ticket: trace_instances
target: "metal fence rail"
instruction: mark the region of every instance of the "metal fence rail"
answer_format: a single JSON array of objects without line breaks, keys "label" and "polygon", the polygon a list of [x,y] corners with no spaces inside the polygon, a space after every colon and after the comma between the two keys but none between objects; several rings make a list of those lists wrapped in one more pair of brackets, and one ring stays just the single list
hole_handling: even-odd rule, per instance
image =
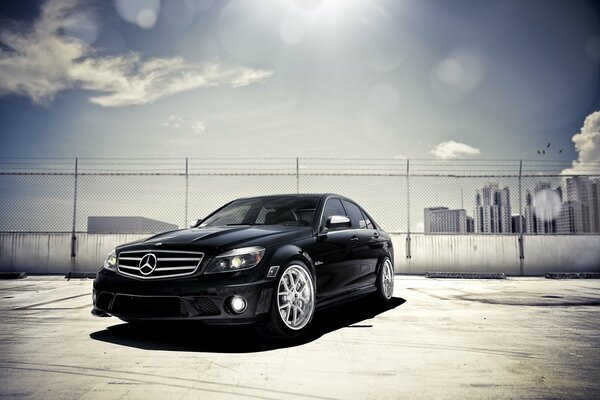
[{"label": "metal fence rail", "polygon": [[386,230],[394,232],[468,234],[563,234],[600,233],[600,162],[578,163],[576,171],[570,171],[571,162],[560,160],[500,160],[478,159],[468,160],[319,158],[1,158],[0,163],[0,231],[150,233],[188,225],[191,220],[204,216],[222,204],[235,198],[267,194],[332,192],[348,196],[366,208]]}]

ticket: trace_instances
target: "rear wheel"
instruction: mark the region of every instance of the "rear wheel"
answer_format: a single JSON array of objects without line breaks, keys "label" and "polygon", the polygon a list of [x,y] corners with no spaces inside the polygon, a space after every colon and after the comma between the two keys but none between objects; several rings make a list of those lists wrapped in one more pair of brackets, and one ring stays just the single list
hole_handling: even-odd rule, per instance
[{"label": "rear wheel", "polygon": [[304,263],[294,260],[285,266],[276,286],[271,304],[271,310],[268,321],[263,332],[270,336],[289,337],[294,337],[299,336],[305,332],[309,326],[313,318],[315,309],[315,287],[312,275],[308,268]]},{"label": "rear wheel", "polygon": [[389,302],[393,295],[394,287],[394,268],[391,261],[389,257],[386,256],[382,261],[378,274],[376,282],[376,297],[381,301],[385,302]]}]

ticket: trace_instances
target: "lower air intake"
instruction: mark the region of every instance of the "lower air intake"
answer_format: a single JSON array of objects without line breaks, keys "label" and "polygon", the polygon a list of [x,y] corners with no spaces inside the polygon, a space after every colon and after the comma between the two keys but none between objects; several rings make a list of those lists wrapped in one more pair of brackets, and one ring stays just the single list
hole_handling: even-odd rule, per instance
[{"label": "lower air intake", "polygon": [[119,316],[138,317],[157,318],[180,317],[188,315],[186,308],[178,297],[147,297],[123,295],[117,295],[114,300],[111,312]]}]

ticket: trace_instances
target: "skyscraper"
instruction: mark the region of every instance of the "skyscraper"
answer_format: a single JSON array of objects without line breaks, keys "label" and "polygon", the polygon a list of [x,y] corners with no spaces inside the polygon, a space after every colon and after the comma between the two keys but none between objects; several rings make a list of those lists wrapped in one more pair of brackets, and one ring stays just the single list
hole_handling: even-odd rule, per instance
[{"label": "skyscraper", "polygon": [[474,221],[473,217],[467,216],[466,217],[466,229],[467,233],[473,233],[474,231]]},{"label": "skyscraper", "polygon": [[524,217],[520,215],[513,215],[511,218],[511,231],[514,233],[520,233],[522,228],[522,233],[526,233],[524,221],[525,221]]},{"label": "skyscraper", "polygon": [[557,233],[585,233],[584,215],[585,215],[582,203],[575,201],[567,201],[562,203],[561,207],[561,211],[557,221]]},{"label": "skyscraper", "polygon": [[476,195],[476,205],[474,214],[475,224],[475,232],[480,233],[511,233],[511,217],[510,194],[508,187],[500,189],[498,185],[490,183],[481,190],[481,192],[478,191]]},{"label": "skyscraper", "polygon": [[535,215],[535,209],[532,202],[532,193],[528,190],[525,197],[524,218],[524,226],[523,233],[532,234],[537,233],[537,229]]},{"label": "skyscraper", "polygon": [[590,231],[596,233],[600,233],[600,178],[595,178],[590,181],[590,197],[589,201],[590,213]]},{"label": "skyscraper", "polygon": [[[577,230],[572,232],[591,232],[592,226],[598,217],[598,210],[590,206],[593,201],[591,184],[590,179],[586,176],[575,176],[566,178],[565,183],[567,195],[567,202],[579,203],[579,205],[573,205],[573,210],[581,210],[576,213],[581,212],[582,217],[581,222],[582,226],[576,226]],[[580,221],[577,217],[575,221]]]}]

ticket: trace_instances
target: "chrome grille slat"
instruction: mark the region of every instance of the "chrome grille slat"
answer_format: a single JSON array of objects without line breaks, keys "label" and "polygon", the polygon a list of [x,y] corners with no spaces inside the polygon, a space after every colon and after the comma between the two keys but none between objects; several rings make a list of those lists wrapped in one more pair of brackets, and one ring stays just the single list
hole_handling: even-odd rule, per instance
[{"label": "chrome grille slat", "polygon": [[[149,249],[145,250],[140,250],[124,251],[118,254],[118,272],[125,275],[141,279],[156,279],[178,277],[190,275],[197,271],[204,257],[204,253],[200,252],[171,250],[162,250]],[[139,263],[149,254],[153,254],[156,261],[155,269],[147,275],[142,274]],[[149,269],[146,265],[145,273]]]},{"label": "chrome grille slat", "polygon": [[119,268],[123,268],[127,269],[138,270],[139,272],[139,268],[137,267],[128,266],[124,265],[119,265]]},{"label": "chrome grille slat", "polygon": [[187,254],[191,254],[202,255],[205,253],[201,252],[192,251],[176,250],[161,250],[150,249],[146,250],[134,250],[124,251],[119,254],[128,254],[137,253],[142,254],[142,256],[150,252],[153,253],[168,253]]},{"label": "chrome grille slat", "polygon": [[162,268],[157,267],[156,270],[158,271],[177,270],[195,269],[197,267],[195,266],[182,266],[178,267],[160,267]]}]

